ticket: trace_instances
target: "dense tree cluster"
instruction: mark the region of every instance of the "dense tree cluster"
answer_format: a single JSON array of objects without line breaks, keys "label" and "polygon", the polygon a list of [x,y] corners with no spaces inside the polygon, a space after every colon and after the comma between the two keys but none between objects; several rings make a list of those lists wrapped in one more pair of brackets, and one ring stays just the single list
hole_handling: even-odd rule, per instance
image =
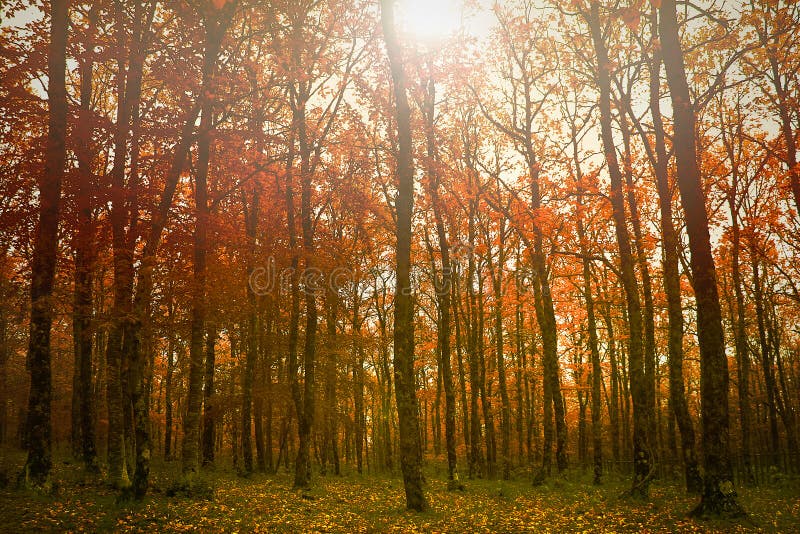
[{"label": "dense tree cluster", "polygon": [[292,469],[297,488],[312,485],[312,473],[402,469],[409,509],[426,509],[421,463],[446,459],[450,488],[462,487],[461,477],[532,477],[535,484],[574,465],[592,469],[597,484],[608,469],[632,473],[631,495],[645,499],[654,477],[683,476],[688,491],[702,495],[697,514],[740,514],[734,484],[755,484],[761,469],[800,470],[798,435],[800,400],[800,165],[796,149],[800,132],[800,7],[792,1],[713,2],[515,0],[470,8],[490,27],[483,36],[464,30],[436,41],[417,39],[393,0],[291,0],[81,1],[5,2],[0,42],[0,441],[29,451],[22,478],[31,486],[48,486],[53,445],[60,443],[127,495],[146,494],[151,458],[180,459],[186,483],[214,462],[231,462],[244,472]]}]

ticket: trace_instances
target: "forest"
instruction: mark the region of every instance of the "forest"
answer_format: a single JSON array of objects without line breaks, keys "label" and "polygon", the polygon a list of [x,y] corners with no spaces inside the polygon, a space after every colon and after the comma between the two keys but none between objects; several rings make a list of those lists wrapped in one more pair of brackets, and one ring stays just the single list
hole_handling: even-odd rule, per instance
[{"label": "forest", "polygon": [[521,532],[795,531],[800,518],[800,3],[788,0],[5,0],[0,11],[0,520],[10,531]]}]

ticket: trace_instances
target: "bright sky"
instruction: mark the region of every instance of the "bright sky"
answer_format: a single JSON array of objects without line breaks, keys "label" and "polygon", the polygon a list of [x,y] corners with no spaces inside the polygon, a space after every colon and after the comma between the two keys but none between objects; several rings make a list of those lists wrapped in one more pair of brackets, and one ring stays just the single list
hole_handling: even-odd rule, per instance
[{"label": "bright sky", "polygon": [[400,24],[404,31],[421,40],[426,41],[444,38],[458,30],[461,20],[462,10],[460,0],[401,0],[398,4],[398,17]]},{"label": "bright sky", "polygon": [[[403,32],[422,43],[434,45],[459,31],[462,26],[470,34],[479,38],[486,37],[494,20],[489,8],[490,0],[473,1],[471,9],[464,9],[464,0],[398,0],[397,5],[398,21]],[[16,13],[12,18],[0,20],[1,25],[21,26],[32,20],[41,16],[41,12],[36,8],[30,7]]]},{"label": "bright sky", "polygon": [[434,45],[459,31],[462,27],[470,34],[479,38],[487,36],[490,27],[493,22],[493,18],[484,1],[480,2],[481,7],[469,9],[464,9],[464,0],[399,0],[397,4],[397,18],[402,32],[412,37],[420,42]]}]

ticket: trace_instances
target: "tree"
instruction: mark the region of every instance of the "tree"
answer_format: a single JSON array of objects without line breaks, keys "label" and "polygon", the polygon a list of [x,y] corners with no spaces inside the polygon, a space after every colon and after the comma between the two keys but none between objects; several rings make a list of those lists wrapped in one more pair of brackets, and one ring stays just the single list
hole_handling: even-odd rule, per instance
[{"label": "tree", "polygon": [[663,282],[666,295],[668,315],[668,355],[670,400],[680,432],[687,490],[692,493],[700,493],[702,489],[702,481],[697,464],[694,427],[688,409],[685,393],[683,373],[683,345],[684,323],[680,291],[679,258],[679,237],[674,225],[672,204],[673,196],[670,186],[668,163],[664,128],[660,108],[660,88],[661,52],[654,42],[658,37],[658,11],[653,7],[651,18],[653,54],[648,63],[650,79],[649,84],[649,106],[653,121],[654,155],[651,156],[659,199],[663,258]]},{"label": "tree", "polygon": [[[113,485],[123,489],[129,486],[132,466],[127,465],[126,449],[130,442],[130,403],[126,402],[124,367],[128,362],[133,340],[131,323],[134,280],[134,244],[137,234],[138,199],[135,186],[136,174],[133,167],[126,181],[126,167],[129,150],[135,162],[140,136],[130,134],[138,117],[142,90],[142,80],[147,44],[152,36],[151,24],[157,3],[139,3],[133,11],[131,20],[127,21],[127,12],[120,2],[115,2],[113,12],[117,54],[116,118],[114,134],[114,163],[108,173],[107,182],[111,204],[109,217],[112,231],[114,298],[111,326],[106,347],[108,374],[106,381],[109,425],[108,448],[108,477]],[[130,24],[131,38],[128,42],[126,22]]]},{"label": "tree", "polygon": [[687,80],[682,47],[680,42],[675,0],[663,0],[659,8],[659,32],[673,110],[674,130],[674,147],[677,163],[677,179],[684,211],[691,255],[691,265],[697,310],[697,329],[701,361],[701,397],[703,441],[704,488],[700,503],[693,511],[694,515],[712,515],[739,516],[744,513],[736,498],[729,450],[728,371],[715,264],[711,248],[709,226],[695,142],[695,117]]},{"label": "tree", "polygon": [[503,115],[511,119],[504,124],[492,115],[479,97],[478,102],[484,115],[494,127],[510,140],[525,162],[527,178],[530,183],[529,217],[533,221],[532,238],[524,229],[518,232],[527,247],[533,273],[534,308],[542,339],[543,390],[544,402],[544,443],[541,469],[534,478],[538,484],[549,474],[552,461],[552,443],[555,436],[557,469],[561,473],[567,468],[566,449],[566,418],[559,376],[557,326],[552,289],[545,251],[545,236],[542,228],[543,204],[543,165],[536,144],[535,125],[553,87],[544,82],[552,72],[552,67],[545,62],[546,37],[529,33],[534,24],[532,2],[525,0],[520,4],[523,17],[514,17],[513,11],[496,11],[500,27],[499,41],[502,45],[500,59],[502,80],[511,87],[501,93],[506,97],[502,105],[508,106]]},{"label": "tree", "polygon": [[647,497],[649,480],[652,476],[652,452],[648,437],[649,420],[653,417],[652,408],[648,403],[643,344],[643,324],[641,304],[637,284],[634,260],[627,225],[623,193],[622,176],[619,165],[613,135],[611,113],[611,91],[610,74],[611,68],[600,19],[598,1],[592,1],[588,18],[597,61],[597,72],[600,95],[599,105],[602,141],[610,178],[611,192],[610,197],[620,258],[621,281],[625,292],[629,331],[629,355],[631,388],[633,407],[634,478],[631,493],[636,496]]},{"label": "tree", "polygon": [[95,227],[93,211],[96,207],[94,187],[92,124],[91,110],[92,96],[93,57],[88,52],[95,34],[99,9],[98,4],[93,4],[87,15],[87,39],[89,43],[84,44],[84,55],[80,64],[80,104],[78,122],[75,133],[78,168],[76,187],[77,228],[75,232],[75,285],[73,309],[73,333],[75,352],[75,375],[73,397],[73,445],[80,453],[87,470],[94,473],[99,471],[96,458],[94,419],[94,401],[92,393],[92,350],[93,272],[96,253],[94,249]]},{"label": "tree", "polygon": [[[192,315],[190,345],[189,389],[187,403],[187,413],[184,424],[184,439],[182,451],[182,471],[185,477],[190,478],[197,473],[200,464],[199,445],[199,428],[203,389],[203,378],[206,325],[206,266],[208,219],[209,215],[207,180],[210,154],[211,131],[213,122],[212,86],[215,67],[223,39],[234,12],[234,6],[232,2],[219,13],[210,6],[206,12],[205,39],[200,100],[201,118],[199,127],[197,171],[195,177],[195,221],[192,302]],[[177,180],[186,158],[190,136],[185,132],[178,148],[172,172]],[[159,223],[163,227],[172,200],[165,195],[162,199]],[[160,231],[156,234],[156,223],[149,244],[156,248],[160,237]],[[170,180],[164,192],[174,192],[175,185]],[[191,126],[187,120],[186,129]]]},{"label": "tree", "polygon": [[451,363],[451,300],[453,267],[450,256],[450,246],[442,213],[444,209],[439,195],[440,179],[440,163],[437,151],[434,126],[435,122],[435,100],[436,96],[435,81],[432,76],[427,80],[424,102],[425,131],[427,163],[426,168],[428,179],[426,183],[430,197],[435,219],[436,231],[441,257],[441,278],[435,277],[434,283],[439,313],[437,329],[437,339],[439,354],[438,371],[441,375],[445,393],[445,436],[448,466],[448,487],[452,489],[459,486],[457,467],[455,425],[455,394]]},{"label": "tree", "polygon": [[393,0],[381,0],[381,20],[393,84],[398,147],[396,169],[398,189],[395,203],[396,217],[396,281],[394,323],[394,367],[395,389],[399,422],[401,467],[403,473],[407,509],[423,512],[428,508],[422,485],[421,458],[419,443],[419,426],[414,374],[414,313],[410,278],[413,200],[413,167],[411,115],[406,92],[406,78],[402,57],[402,51],[395,29]]},{"label": "tree", "polygon": [[67,106],[66,79],[66,58],[68,22],[68,0],[53,0],[50,5],[50,42],[48,50],[48,130],[45,151],[45,165],[39,180],[39,221],[32,264],[30,334],[28,348],[27,365],[31,378],[26,425],[27,439],[27,456],[22,476],[25,484],[46,490],[50,488],[51,452],[51,358],[52,296],[57,256],[61,188],[66,160]]}]

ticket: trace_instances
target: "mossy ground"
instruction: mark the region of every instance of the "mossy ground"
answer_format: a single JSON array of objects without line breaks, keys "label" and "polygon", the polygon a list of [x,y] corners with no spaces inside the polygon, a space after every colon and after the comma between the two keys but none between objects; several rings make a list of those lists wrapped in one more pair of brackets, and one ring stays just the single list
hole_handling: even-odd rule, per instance
[{"label": "mossy ground", "polygon": [[[430,511],[421,515],[406,511],[401,478],[385,474],[364,474],[347,471],[343,476],[315,476],[312,489],[302,492],[292,489],[292,477],[282,469],[275,475],[254,474],[245,478],[222,466],[201,476],[213,490],[211,498],[169,494],[179,474],[179,464],[157,462],[153,467],[152,492],[141,502],[120,501],[118,493],[84,473],[79,465],[58,461],[53,476],[56,489],[51,496],[15,489],[12,475],[7,487],[0,489],[0,531],[151,532],[551,532],[800,532],[800,480],[783,478],[773,487],[739,488],[740,501],[749,514],[747,519],[734,523],[722,521],[697,521],[687,517],[698,498],[685,495],[676,482],[655,481],[649,502],[632,501],[622,496],[629,482],[622,476],[609,475],[602,486],[591,486],[591,474],[575,470],[562,477],[552,478],[534,488],[524,473],[518,472],[515,481],[464,480],[465,491],[448,491],[442,467],[431,462],[426,470]],[[0,469],[10,474],[19,458],[5,454]]]}]

